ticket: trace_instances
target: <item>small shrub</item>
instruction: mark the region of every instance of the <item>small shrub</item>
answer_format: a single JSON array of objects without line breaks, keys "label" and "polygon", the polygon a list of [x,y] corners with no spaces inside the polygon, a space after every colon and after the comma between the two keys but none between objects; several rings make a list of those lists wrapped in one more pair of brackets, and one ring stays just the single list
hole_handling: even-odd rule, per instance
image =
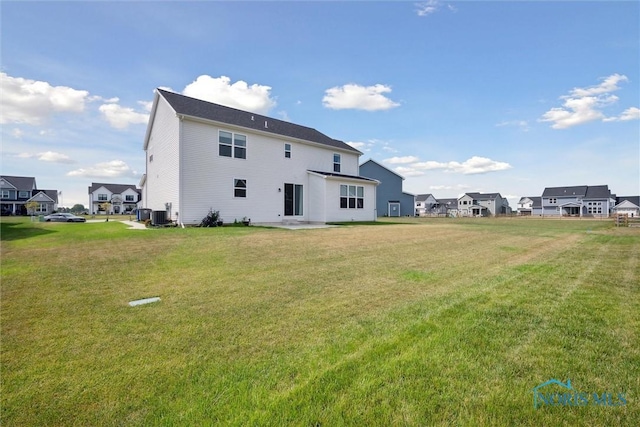
[{"label": "small shrub", "polygon": [[220,218],[219,211],[216,211],[210,210],[208,214],[203,219],[200,224],[200,227],[215,227],[219,226]]}]

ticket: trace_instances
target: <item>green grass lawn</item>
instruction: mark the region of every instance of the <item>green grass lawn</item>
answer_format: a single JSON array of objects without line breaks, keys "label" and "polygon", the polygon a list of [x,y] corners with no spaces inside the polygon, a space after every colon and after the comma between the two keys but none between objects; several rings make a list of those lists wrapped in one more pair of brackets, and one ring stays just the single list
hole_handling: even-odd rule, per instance
[{"label": "green grass lawn", "polygon": [[[31,223],[27,219],[1,218],[1,422],[3,426],[203,425],[272,426],[517,425],[637,425],[640,418],[640,229],[612,228],[612,221],[511,219],[408,219],[384,225],[347,225],[328,229],[295,230],[243,227],[131,230],[117,221],[81,224]],[[574,394],[583,393],[591,399],[586,406],[533,406],[533,388],[549,379],[570,380]],[[132,308],[127,303],[132,300],[159,295],[162,301]],[[596,405],[591,394],[611,393],[610,405]],[[567,392],[554,385],[546,387],[547,394]]]}]

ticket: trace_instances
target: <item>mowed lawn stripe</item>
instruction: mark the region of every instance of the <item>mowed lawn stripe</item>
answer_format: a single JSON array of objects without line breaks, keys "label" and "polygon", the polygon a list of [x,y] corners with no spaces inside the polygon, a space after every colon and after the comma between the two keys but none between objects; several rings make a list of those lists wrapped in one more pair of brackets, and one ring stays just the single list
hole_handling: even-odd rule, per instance
[{"label": "mowed lawn stripe", "polygon": [[[568,376],[586,390],[606,381],[637,394],[637,342],[638,310],[637,267],[638,235],[608,229],[600,223],[571,223],[567,229],[533,221],[487,221],[474,226],[467,222],[427,221],[404,225],[364,226],[295,231],[252,228],[161,230],[138,233],[108,225],[109,240],[97,228],[90,231],[95,244],[77,228],[66,228],[58,246],[67,257],[39,248],[40,240],[52,249],[61,230],[38,224],[43,233],[16,240],[3,240],[2,303],[2,415],[8,424],[73,425],[158,425],[181,424],[269,425],[402,425],[553,424],[562,418],[575,424],[599,425],[638,416],[638,408],[554,408],[533,410],[531,388],[552,376]],[[130,308],[128,300],[159,295],[160,303]],[[610,349],[606,375],[597,368],[603,346]],[[585,352],[568,356],[562,349],[570,343]],[[46,281],[33,280],[33,270],[48,272]],[[583,323],[593,323],[593,332],[585,336]],[[125,264],[126,280],[114,267]],[[605,270],[604,281],[589,281]]]}]

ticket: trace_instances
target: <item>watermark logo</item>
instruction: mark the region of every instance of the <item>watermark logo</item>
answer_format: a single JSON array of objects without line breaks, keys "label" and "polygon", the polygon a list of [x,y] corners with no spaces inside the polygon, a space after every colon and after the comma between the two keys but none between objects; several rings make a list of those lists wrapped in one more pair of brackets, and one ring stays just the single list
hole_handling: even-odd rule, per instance
[{"label": "watermark logo", "polygon": [[626,393],[596,392],[579,392],[573,388],[569,378],[565,383],[556,379],[551,379],[533,388],[533,404],[536,409],[545,406],[595,406],[612,407],[625,406],[627,402]]}]

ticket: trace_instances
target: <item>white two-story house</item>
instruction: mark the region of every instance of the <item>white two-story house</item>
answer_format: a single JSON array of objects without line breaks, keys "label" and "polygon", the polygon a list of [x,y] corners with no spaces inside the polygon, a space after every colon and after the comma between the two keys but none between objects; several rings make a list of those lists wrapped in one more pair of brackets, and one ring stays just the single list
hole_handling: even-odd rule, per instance
[{"label": "white two-story house", "polygon": [[146,172],[141,182],[143,207],[156,211],[166,211],[168,218],[184,225],[198,225],[210,210],[218,211],[225,224],[246,218],[255,223],[309,222],[313,223],[376,220],[376,180],[359,176],[359,158],[362,153],[344,142],[328,137],[315,129],[157,89],[155,95],[143,147],[146,155]]},{"label": "white two-story house", "polygon": [[100,212],[105,212],[111,214],[129,214],[137,208],[141,198],[141,191],[134,185],[124,184],[93,183],[88,189],[89,195],[89,209],[92,214]]}]

